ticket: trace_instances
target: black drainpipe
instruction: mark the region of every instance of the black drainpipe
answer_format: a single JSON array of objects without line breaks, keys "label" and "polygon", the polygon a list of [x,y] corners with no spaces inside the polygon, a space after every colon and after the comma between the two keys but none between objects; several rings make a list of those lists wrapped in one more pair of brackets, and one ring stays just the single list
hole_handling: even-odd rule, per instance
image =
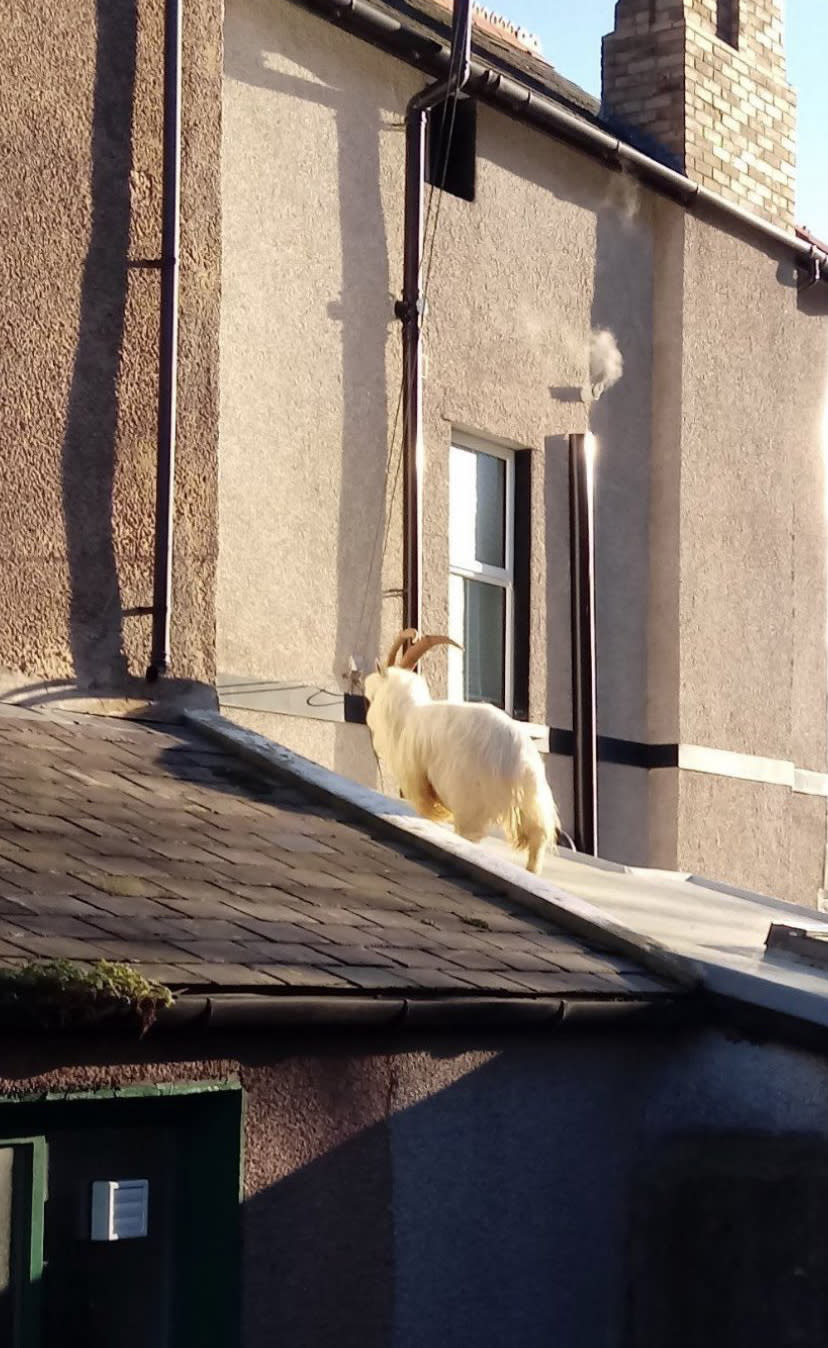
[{"label": "black drainpipe", "polygon": [[472,0],[455,0],[449,73],[446,77],[422,90],[411,99],[406,110],[406,147],[403,296],[394,309],[403,326],[403,501],[404,526],[403,567],[404,608],[403,626],[420,629],[422,613],[422,489],[423,467],[422,418],[422,339],[423,300],[422,291],[424,174],[427,112],[438,104],[462,93],[471,75]]},{"label": "black drainpipe", "polygon": [[594,495],[594,442],[591,435],[573,434],[570,438],[570,522],[573,721],[574,825],[576,848],[585,854],[598,856],[597,745],[597,668],[596,663]]},{"label": "black drainpipe", "polygon": [[162,202],[162,234],[156,500],[151,654],[146,676],[153,683],[169,667],[173,528],[173,491],[175,462],[180,210],[182,40],[181,35],[181,0],[165,0]]}]

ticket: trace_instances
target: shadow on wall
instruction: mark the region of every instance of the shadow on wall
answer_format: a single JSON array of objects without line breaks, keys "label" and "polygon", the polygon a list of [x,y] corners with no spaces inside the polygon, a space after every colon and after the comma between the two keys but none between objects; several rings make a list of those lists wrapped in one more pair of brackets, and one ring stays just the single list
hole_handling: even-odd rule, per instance
[{"label": "shadow on wall", "polygon": [[[122,1079],[191,1079],[194,1063],[208,1081],[238,1070],[247,1096],[242,1260],[243,1341],[247,1348],[393,1348],[618,1347],[740,1343],[739,1328],[767,1305],[777,1313],[766,1325],[750,1323],[756,1348],[825,1343],[824,1223],[817,1193],[801,1227],[775,1207],[771,1171],[743,1161],[746,1140],[763,1152],[807,1138],[812,1156],[825,1146],[826,1061],[818,1054],[706,1031],[627,1032],[604,1028],[517,1035],[284,1035],[151,1036],[141,1044],[102,1034],[3,1043],[2,1078],[29,1091],[40,1073],[56,1071],[49,1088],[66,1090],[66,1066],[86,1086]],[[638,1273],[649,1303],[662,1301],[673,1338],[638,1316],[630,1282]],[[639,1200],[656,1178],[673,1224],[651,1222],[652,1208]],[[695,1138],[685,1165],[661,1165],[686,1138]],[[793,1203],[813,1179],[813,1161],[798,1167]],[[705,1169],[710,1204],[693,1208],[700,1167]],[[720,1296],[698,1297],[698,1286],[709,1287],[724,1268]],[[779,1227],[800,1237],[795,1248],[776,1241]],[[809,1335],[799,1322],[808,1309],[816,1312]],[[726,1169],[709,1160],[710,1152],[730,1155]]]},{"label": "shadow on wall", "polygon": [[[544,514],[546,533],[546,584],[544,601],[548,622],[549,642],[546,663],[546,714],[550,727],[572,731],[572,658],[570,634],[571,589],[569,497],[569,442],[567,436],[550,436],[545,439],[543,460],[544,482]],[[555,754],[546,759],[547,772],[565,829],[571,833],[574,829],[573,759]],[[555,640],[558,633],[566,634],[565,641]]]},{"label": "shadow on wall", "polygon": [[[647,708],[648,653],[647,648],[650,562],[649,527],[652,390],[652,232],[637,221],[638,197],[624,179],[627,193],[619,195],[619,184],[613,183],[618,200],[606,202],[598,212],[592,327],[613,332],[624,359],[624,376],[593,405],[589,426],[599,442],[596,477],[596,614],[598,653],[598,733],[646,742],[648,737]],[[605,806],[599,825],[601,855],[629,864],[644,864],[648,858],[648,773],[627,768],[621,776],[599,768],[599,795]]]},{"label": "shadow on wall", "polygon": [[[309,102],[330,108],[336,119],[342,290],[326,304],[329,321],[341,324],[342,426],[340,453],[341,482],[337,531],[337,621],[333,653],[336,674],[343,679],[351,654],[370,662],[379,654],[382,595],[382,551],[386,503],[385,478],[389,431],[386,383],[386,351],[390,323],[394,323],[385,224],[380,188],[380,109],[369,105],[360,87],[339,87],[342,71],[341,53],[335,44],[300,45],[285,28],[271,27],[280,57],[308,72],[308,79],[268,68],[262,52],[244,61],[236,46],[228,45],[225,57],[225,75],[260,87],[295,102]],[[375,764],[369,750],[350,733],[351,727],[336,727],[333,765],[338,772],[363,780],[376,780]],[[296,590],[300,610],[313,600],[303,581],[310,558],[297,557],[298,572],[287,580]]]},{"label": "shadow on wall", "polygon": [[[289,1135],[300,1120],[304,1106],[294,1107],[284,1135],[266,1139],[271,1167],[285,1167],[286,1175],[245,1201],[242,1218],[244,1248],[250,1252],[243,1276],[243,1341],[254,1348],[281,1342],[299,1348],[387,1348],[393,1341],[394,1243],[389,1129],[384,1121],[363,1127],[361,1115],[375,1103],[372,1077],[385,1078],[393,1068],[393,1058],[378,1055],[367,1062],[341,1064],[327,1054],[307,1074],[287,1062],[283,1073],[273,1073],[273,1101],[281,1114],[287,1104],[279,1077],[316,1077],[295,1083],[305,1089],[305,1106],[317,1119],[304,1119],[311,1131],[302,1141]],[[292,1166],[309,1151],[322,1151],[310,1164]],[[354,1099],[348,1102],[338,1087],[349,1084]],[[264,1125],[280,1133],[281,1127],[272,1116]],[[342,1142],[342,1135],[357,1129],[356,1135]]]},{"label": "shadow on wall", "polygon": [[122,686],[128,677],[122,630],[123,614],[113,540],[113,489],[118,419],[118,379],[124,332],[130,223],[130,180],[136,63],[137,1],[96,0],[97,26],[91,156],[91,231],[82,280],[77,345],[68,404],[61,463],[63,508],[70,579],[70,645],[76,678],[81,687]]},{"label": "shadow on wall", "polygon": [[828,284],[824,281],[817,284],[801,284],[797,298],[797,308],[800,313],[810,317],[823,318],[828,317]]},{"label": "shadow on wall", "polygon": [[621,1345],[623,1334],[627,1194],[650,1065],[638,1039],[605,1034],[554,1040],[477,1035],[472,1043],[432,1037],[406,1051],[377,1048],[349,1059],[348,1097],[342,1091],[344,1066],[331,1051],[264,1073],[255,1109],[263,1135],[248,1138],[248,1155],[265,1148],[273,1179],[258,1167],[257,1188],[244,1204],[244,1240],[251,1259],[245,1272],[244,1340],[254,1348],[281,1341],[299,1348],[410,1348],[441,1344],[480,1348]]},{"label": "shadow on wall", "polygon": [[[113,509],[120,408],[119,383],[123,359],[130,267],[147,268],[147,261],[130,261],[130,249],[138,23],[138,0],[96,0],[96,43],[91,135],[91,212],[88,247],[81,277],[78,329],[61,452],[61,488],[69,582],[69,640],[74,680],[29,684],[4,695],[26,706],[62,699],[82,697],[87,689],[140,699],[190,697],[195,692],[198,705],[215,705],[215,696],[208,684],[170,677],[152,691],[140,674],[130,674],[124,642],[124,618],[138,615],[146,626],[146,649],[149,656],[149,618],[139,609],[124,609],[116,555]],[[151,599],[152,577],[148,558],[145,581],[147,602]],[[142,363],[155,361],[154,346],[139,356]],[[157,386],[152,370],[147,386],[154,398]],[[133,499],[139,487],[132,483]]]},{"label": "shadow on wall", "polygon": [[[553,198],[576,206],[596,220],[595,257],[590,327],[611,329],[624,356],[625,374],[593,407],[591,428],[600,442],[597,476],[597,613],[599,648],[598,701],[599,733],[634,740],[647,739],[647,632],[649,589],[649,482],[652,391],[652,236],[646,195],[629,176],[602,167],[557,144],[552,155],[545,137],[521,137],[516,141],[494,141],[492,157],[502,168],[542,186]],[[572,727],[569,524],[569,452],[567,436],[547,436],[544,451],[544,491],[547,565],[544,598],[549,621],[546,702],[549,724],[566,730]],[[601,854],[626,863],[646,863],[648,816],[646,773],[640,772],[621,793],[602,771],[599,794],[604,805],[600,842]],[[584,322],[581,379],[549,386],[549,397],[571,409],[557,420],[577,431],[585,426],[580,383],[587,384],[589,330]],[[560,797],[565,819],[572,803],[572,761],[553,756],[549,775]],[[573,275],[580,275],[581,254],[572,257]]]},{"label": "shadow on wall", "polygon": [[[424,1346],[614,1348],[738,1342],[740,1323],[751,1322],[751,1343],[766,1348],[797,1342],[823,1343],[826,1318],[824,1239],[816,1200],[804,1222],[776,1209],[766,1161],[809,1139],[811,1162],[824,1146],[825,1063],[818,1056],[706,1033],[628,1033],[606,1027],[552,1035],[422,1039],[403,1052],[391,1045],[349,1046],[346,1062],[320,1045],[251,1079],[255,1122],[248,1133],[248,1156],[262,1156],[243,1214],[245,1243],[244,1342],[255,1348],[282,1341],[298,1348],[416,1348]],[[800,1194],[813,1177],[806,1166],[786,1161]],[[718,1297],[698,1298],[698,1286],[708,1286],[727,1267]],[[695,1139],[688,1158],[663,1165],[687,1136]],[[707,1201],[694,1205],[700,1169],[704,1170]],[[654,1180],[665,1221],[647,1200]],[[661,1310],[661,1333],[652,1325],[652,1308]],[[705,1161],[709,1152],[728,1157],[723,1165]]]}]

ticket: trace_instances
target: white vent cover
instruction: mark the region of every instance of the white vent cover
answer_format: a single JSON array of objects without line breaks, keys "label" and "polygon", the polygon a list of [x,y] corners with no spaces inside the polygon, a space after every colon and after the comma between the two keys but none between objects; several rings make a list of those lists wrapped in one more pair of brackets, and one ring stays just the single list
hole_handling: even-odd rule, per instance
[{"label": "white vent cover", "polygon": [[95,1181],[92,1185],[91,1234],[92,1241],[111,1241],[140,1238],[147,1236],[148,1216],[148,1198],[149,1184],[146,1179],[116,1181],[112,1180]]}]

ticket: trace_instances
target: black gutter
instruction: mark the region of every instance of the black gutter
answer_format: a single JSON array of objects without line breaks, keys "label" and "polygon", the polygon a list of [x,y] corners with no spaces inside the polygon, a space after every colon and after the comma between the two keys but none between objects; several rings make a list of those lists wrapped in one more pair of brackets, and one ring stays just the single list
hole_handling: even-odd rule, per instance
[{"label": "black gutter", "polygon": [[170,633],[173,531],[173,492],[175,464],[181,164],[181,94],[182,70],[181,0],[165,0],[162,201],[162,235],[156,498],[151,653],[146,678],[152,683],[169,668],[170,657]]},{"label": "black gutter", "polygon": [[[534,91],[518,79],[500,73],[473,59],[466,92],[495,108],[579,148],[616,169],[625,169],[649,186],[685,206],[708,209],[784,248],[815,278],[818,272],[822,283],[828,283],[828,253],[815,246],[733,204],[558,104],[554,99]],[[450,49],[443,43],[420,35],[375,8],[366,0],[290,0],[294,4],[353,31],[357,35],[437,77],[444,75],[451,66]]]},{"label": "black gutter", "polygon": [[404,522],[403,577],[404,605],[403,628],[422,628],[422,489],[423,467],[422,414],[422,340],[423,306],[422,273],[424,237],[424,173],[427,115],[430,110],[460,94],[466,86],[471,70],[471,0],[455,0],[448,76],[414,95],[408,104],[405,117],[406,134],[403,296],[395,309],[402,324],[403,344],[403,512]]},{"label": "black gutter", "polygon": [[160,1010],[152,1031],[224,1031],[242,1029],[387,1029],[397,1031],[536,1028],[555,1029],[565,1025],[603,1025],[627,1023],[650,1026],[670,1025],[698,1016],[699,1000],[680,994],[647,1000],[640,998],[609,998],[605,1000],[547,997],[439,997],[251,994],[219,993],[208,996],[183,995],[172,1007]]}]

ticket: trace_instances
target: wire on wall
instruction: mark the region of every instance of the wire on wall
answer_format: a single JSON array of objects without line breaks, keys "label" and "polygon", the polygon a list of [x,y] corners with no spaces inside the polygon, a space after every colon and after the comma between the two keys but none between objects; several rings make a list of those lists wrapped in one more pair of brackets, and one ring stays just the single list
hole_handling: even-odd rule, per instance
[{"label": "wire on wall", "polygon": [[[442,109],[443,134],[440,146],[438,184],[430,183],[423,234],[424,238],[421,293],[423,305],[422,328],[424,334],[428,320],[427,298],[434,265],[440,215],[456,124],[457,108],[460,96],[457,79],[463,58],[462,48],[452,53],[452,64],[449,71],[445,100],[434,108],[430,116]],[[356,633],[356,650],[360,650],[368,622],[381,602],[381,592],[377,592],[372,608],[368,610],[368,600],[372,591],[381,535],[382,547],[379,553],[379,574],[381,578],[389,541],[402,462],[402,438],[398,440],[403,399],[406,389],[405,370],[403,366],[399,391],[384,471],[386,508],[384,520],[377,525]],[[429,240],[432,211],[434,217]],[[390,496],[387,488],[391,478]]]}]

